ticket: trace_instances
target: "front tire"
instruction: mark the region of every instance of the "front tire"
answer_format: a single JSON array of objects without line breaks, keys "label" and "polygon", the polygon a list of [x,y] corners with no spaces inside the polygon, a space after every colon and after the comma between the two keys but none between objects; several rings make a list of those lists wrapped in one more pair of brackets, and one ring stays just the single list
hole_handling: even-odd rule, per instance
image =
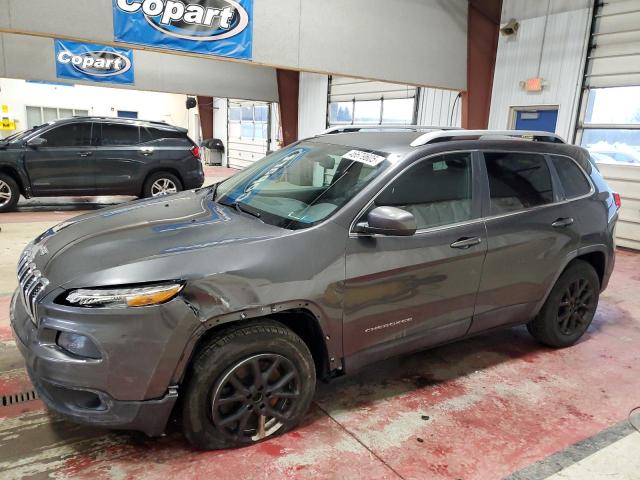
[{"label": "front tire", "polygon": [[0,173],[0,213],[7,212],[14,210],[18,202],[20,195],[20,193],[18,185],[14,178],[4,173]]},{"label": "front tire", "polygon": [[580,260],[574,260],[561,275],[557,281],[543,307],[535,319],[527,324],[528,330],[534,338],[543,344],[555,348],[568,347],[578,341],[586,331],[593,319],[598,304],[600,288],[599,278],[594,268],[587,262]]},{"label": "front tire", "polygon": [[314,394],[316,381],[314,361],[308,348],[301,338],[278,322],[266,320],[237,326],[225,331],[213,338],[197,353],[189,372],[182,407],[182,421],[184,434],[191,444],[202,450],[219,449],[249,445],[281,434],[295,427],[307,411]]}]

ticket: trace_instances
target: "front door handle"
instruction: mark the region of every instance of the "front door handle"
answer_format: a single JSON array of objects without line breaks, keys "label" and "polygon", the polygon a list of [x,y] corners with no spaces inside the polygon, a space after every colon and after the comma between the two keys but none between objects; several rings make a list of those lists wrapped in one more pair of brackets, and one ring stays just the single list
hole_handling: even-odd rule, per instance
[{"label": "front door handle", "polygon": [[560,228],[569,226],[573,224],[574,223],[574,219],[570,217],[566,217],[568,218],[560,218],[555,221],[550,225],[555,228]]},{"label": "front door handle", "polygon": [[81,157],[87,157],[92,155],[92,152],[80,152],[79,155]]},{"label": "front door handle", "polygon": [[154,151],[152,148],[142,148],[141,151],[142,154],[146,156],[152,155]]},{"label": "front door handle", "polygon": [[480,244],[482,240],[480,237],[464,237],[459,239],[451,244],[451,248],[463,249],[467,249],[472,246]]}]

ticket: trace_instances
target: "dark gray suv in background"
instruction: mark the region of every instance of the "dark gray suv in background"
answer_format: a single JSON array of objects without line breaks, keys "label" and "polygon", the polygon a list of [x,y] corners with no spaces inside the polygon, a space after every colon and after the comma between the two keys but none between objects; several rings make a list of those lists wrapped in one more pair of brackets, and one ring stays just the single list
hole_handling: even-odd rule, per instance
[{"label": "dark gray suv in background", "polygon": [[352,126],[299,142],[273,154],[216,186],[113,207],[69,220],[45,232],[26,248],[18,266],[19,287],[11,302],[11,322],[33,383],[48,407],[73,420],[102,426],[141,430],[150,435],[161,435],[172,412],[176,413],[190,442],[202,449],[247,445],[284,432],[296,426],[312,401],[316,381],[356,371],[377,361],[475,335],[496,328],[524,323],[535,338],[552,348],[573,345],[588,328],[614,265],[614,232],[620,198],[610,190],[583,148],[563,144],[553,134],[451,130],[366,131]]},{"label": "dark gray suv in background", "polygon": [[198,146],[187,136],[187,130],[159,122],[100,117],[75,117],[70,119],[59,120],[19,133],[0,141],[0,213],[14,209],[21,194],[26,197],[97,195],[127,195],[143,197],[158,196],[203,186],[204,175]]}]

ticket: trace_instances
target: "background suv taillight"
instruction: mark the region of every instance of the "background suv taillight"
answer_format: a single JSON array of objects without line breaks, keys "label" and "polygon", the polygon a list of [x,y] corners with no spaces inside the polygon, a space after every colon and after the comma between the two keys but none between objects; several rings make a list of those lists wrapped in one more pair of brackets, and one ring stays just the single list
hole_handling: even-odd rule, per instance
[{"label": "background suv taillight", "polygon": [[196,146],[194,146],[191,150],[192,153],[195,158],[200,159],[200,147]]},{"label": "background suv taillight", "polygon": [[614,202],[617,208],[620,209],[621,207],[621,198],[619,193],[615,192],[614,191],[613,196]]}]

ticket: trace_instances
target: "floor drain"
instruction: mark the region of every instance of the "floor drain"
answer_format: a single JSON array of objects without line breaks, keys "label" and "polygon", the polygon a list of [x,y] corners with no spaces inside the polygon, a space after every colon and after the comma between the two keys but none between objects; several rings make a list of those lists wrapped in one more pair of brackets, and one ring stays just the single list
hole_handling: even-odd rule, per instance
[{"label": "floor drain", "polygon": [[2,395],[1,406],[6,407],[30,401],[35,400],[38,398],[37,392],[33,391],[29,391],[27,392],[23,392],[10,395]]}]

